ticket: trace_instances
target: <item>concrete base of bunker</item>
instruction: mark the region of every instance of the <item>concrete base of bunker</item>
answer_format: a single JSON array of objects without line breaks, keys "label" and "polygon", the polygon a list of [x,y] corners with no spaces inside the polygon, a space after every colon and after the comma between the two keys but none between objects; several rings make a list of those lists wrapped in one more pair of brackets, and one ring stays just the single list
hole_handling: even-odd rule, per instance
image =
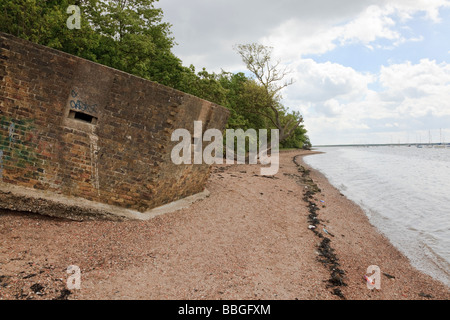
[{"label": "concrete base of bunker", "polygon": [[81,198],[69,197],[32,189],[23,188],[0,183],[0,209],[12,210],[12,211],[36,213],[54,217],[63,218],[77,221],[90,220],[110,220],[114,221],[137,220],[148,220],[160,215],[170,213],[187,207],[197,201],[204,199],[210,195],[209,191],[206,189],[202,192],[193,195],[147,211],[143,213],[133,210],[91,201]]}]

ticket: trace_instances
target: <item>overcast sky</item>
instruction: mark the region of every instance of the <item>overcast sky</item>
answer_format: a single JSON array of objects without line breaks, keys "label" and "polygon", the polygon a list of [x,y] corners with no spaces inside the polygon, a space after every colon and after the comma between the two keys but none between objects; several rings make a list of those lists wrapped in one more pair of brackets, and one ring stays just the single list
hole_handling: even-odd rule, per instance
[{"label": "overcast sky", "polygon": [[274,47],[274,56],[291,69],[295,83],[283,91],[283,104],[291,110],[299,110],[305,118],[305,126],[314,145],[329,144],[368,143],[428,142],[431,134],[432,142],[450,142],[450,0],[276,0],[160,0],[156,5],[164,10],[165,21],[171,22],[173,35],[178,44],[173,51],[188,67],[191,63],[199,70],[204,67],[211,72],[227,71],[232,72],[245,71],[245,67],[233,49],[233,45],[256,42]]}]

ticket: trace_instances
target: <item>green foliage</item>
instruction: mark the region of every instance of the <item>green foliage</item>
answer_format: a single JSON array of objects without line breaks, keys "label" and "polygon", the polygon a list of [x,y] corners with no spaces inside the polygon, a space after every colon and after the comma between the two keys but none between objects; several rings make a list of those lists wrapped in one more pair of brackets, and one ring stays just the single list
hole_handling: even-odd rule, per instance
[{"label": "green foliage", "polygon": [[0,30],[25,39],[34,42],[70,53],[85,58],[96,61],[96,56],[94,50],[98,48],[100,36],[90,26],[87,20],[82,19],[81,30],[69,30],[65,24],[69,16],[66,12],[68,6],[78,1],[60,0],[62,1],[50,0],[10,0],[0,2]]},{"label": "green foliage", "polygon": [[300,149],[306,147],[308,139],[307,135],[306,134],[307,130],[302,126],[298,126],[294,131],[292,135],[281,142],[280,146],[283,148],[293,148]]},{"label": "green foliage", "polygon": [[226,89],[226,103],[222,104],[230,110],[230,117],[228,123],[228,128],[235,129],[241,129],[246,130],[251,128],[256,129],[260,129],[267,128],[267,121],[262,116],[249,112],[252,102],[252,101],[248,99],[249,91],[248,87],[251,82],[243,73],[234,74],[223,72],[220,76],[219,81],[222,87]]},{"label": "green foliage", "polygon": [[161,63],[161,55],[169,53],[174,44],[173,39],[170,35],[170,24],[162,22],[163,15],[161,10],[153,6],[154,0],[125,0],[111,1],[91,0],[85,1],[83,8],[86,13],[84,17],[95,32],[101,35],[99,45],[96,51],[97,61],[112,67],[144,78],[150,78],[150,74],[158,74],[153,68],[153,60],[158,59]]},{"label": "green foliage", "polygon": [[224,105],[226,102],[226,89],[222,87],[221,83],[219,81],[219,76],[213,73],[208,73],[205,68],[201,71],[196,74],[194,66],[191,65],[190,67],[185,69],[181,83],[177,89],[215,103],[217,104]]}]

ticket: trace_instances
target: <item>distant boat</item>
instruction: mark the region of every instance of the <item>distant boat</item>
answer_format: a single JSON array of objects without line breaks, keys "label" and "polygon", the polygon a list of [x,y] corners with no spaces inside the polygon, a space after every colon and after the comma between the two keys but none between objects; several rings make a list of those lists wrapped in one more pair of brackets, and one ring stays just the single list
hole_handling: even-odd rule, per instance
[{"label": "distant boat", "polygon": [[415,147],[419,148],[423,148],[423,146],[422,145],[418,145]]},{"label": "distant boat", "polygon": [[446,148],[445,142],[444,144],[443,142],[442,133],[442,129],[440,129],[440,142],[439,144],[434,146],[436,148]]}]

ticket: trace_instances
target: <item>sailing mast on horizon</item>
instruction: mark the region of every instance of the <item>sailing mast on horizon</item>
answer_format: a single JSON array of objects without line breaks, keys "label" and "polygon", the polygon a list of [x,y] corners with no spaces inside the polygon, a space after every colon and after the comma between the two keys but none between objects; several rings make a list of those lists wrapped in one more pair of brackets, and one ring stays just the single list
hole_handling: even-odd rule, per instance
[{"label": "sailing mast on horizon", "polygon": [[442,128],[440,128],[440,143],[434,147],[437,148],[445,148],[445,145],[443,141],[442,134]]},{"label": "sailing mast on horizon", "polygon": [[432,143],[432,139],[431,130],[429,130],[429,142],[427,146],[427,148],[433,148]]}]

